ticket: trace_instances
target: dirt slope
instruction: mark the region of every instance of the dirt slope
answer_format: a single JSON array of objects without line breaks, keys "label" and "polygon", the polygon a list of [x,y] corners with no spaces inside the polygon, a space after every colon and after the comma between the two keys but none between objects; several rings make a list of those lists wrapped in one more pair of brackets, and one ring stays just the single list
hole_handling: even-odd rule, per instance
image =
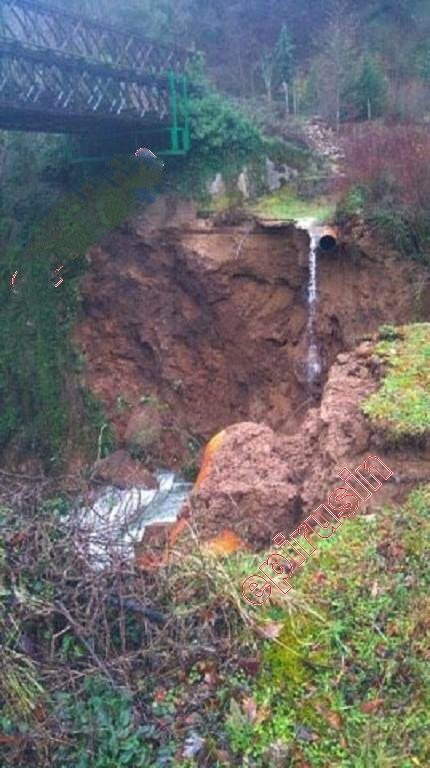
[{"label": "dirt slope", "polygon": [[[252,221],[230,226],[196,218],[191,206],[176,206],[161,198],[142,216],[135,217],[88,252],[89,270],[83,282],[83,314],[74,339],[87,360],[86,384],[102,401],[115,428],[120,448],[129,422],[141,418],[142,408],[156,408],[162,421],[156,441],[144,450],[149,458],[176,467],[188,462],[195,448],[194,437],[202,444],[213,434],[234,423],[248,421],[266,425],[277,433],[288,435],[299,427],[309,406],[315,403],[305,381],[308,254],[309,240],[306,233],[289,226],[267,230]],[[319,258],[317,331],[325,376],[340,351],[353,348],[362,335],[376,330],[381,323],[404,323],[418,317],[417,291],[428,273],[421,266],[398,259],[395,254],[380,251],[365,235],[358,233],[355,243],[343,242],[337,254]],[[420,307],[423,319],[430,313]]]}]

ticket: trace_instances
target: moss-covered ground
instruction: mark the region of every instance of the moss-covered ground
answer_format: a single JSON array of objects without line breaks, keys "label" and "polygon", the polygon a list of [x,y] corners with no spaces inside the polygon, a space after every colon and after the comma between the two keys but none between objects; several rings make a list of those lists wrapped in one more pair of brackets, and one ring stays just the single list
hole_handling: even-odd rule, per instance
[{"label": "moss-covered ground", "polygon": [[[80,296],[76,279],[84,273],[86,264],[84,257],[88,247],[121,222],[133,206],[137,189],[151,185],[151,173],[126,161],[113,161],[105,176],[60,198],[32,229],[25,249],[12,249],[3,255],[0,272],[0,293],[3,304],[0,323],[0,338],[2,346],[0,361],[0,395],[2,402],[0,417],[0,448],[13,439],[16,447],[23,452],[30,451],[42,458],[49,469],[60,466],[70,444],[94,447],[103,419],[100,409],[87,393],[78,391],[75,379],[79,363],[70,343],[70,333],[80,305]],[[80,420],[77,410],[87,416],[83,430],[87,434],[78,436],[76,426]],[[12,289],[10,275],[19,271]],[[77,406],[72,414],[71,401]],[[62,283],[54,286],[62,278]]]},{"label": "moss-covered ground", "polygon": [[279,190],[263,197],[257,203],[250,206],[251,210],[256,214],[268,218],[296,221],[302,219],[311,219],[318,223],[326,223],[332,218],[335,210],[335,206],[331,201],[324,197],[307,200],[299,198],[291,187],[285,186]]},{"label": "moss-covered ground", "polygon": [[304,600],[320,616],[302,611],[287,618],[282,606],[259,611],[259,621],[284,622],[278,638],[287,647],[282,647],[273,641],[267,642],[262,654],[257,678],[244,684],[243,697],[251,697],[256,704],[253,719],[227,717],[226,725],[231,747],[238,757],[248,755],[256,766],[271,766],[277,748],[285,755],[285,766],[356,768],[405,768],[429,765],[428,710],[430,703],[429,646],[430,615],[428,553],[430,542],[430,485],[414,491],[402,510],[384,509],[369,517],[359,516],[345,524],[333,540],[323,544],[313,562],[296,575],[295,583]]},{"label": "moss-covered ground", "polygon": [[375,424],[382,428],[394,439],[423,435],[430,429],[430,323],[408,325],[397,329],[387,326],[382,328],[380,334],[382,339],[375,349],[375,353],[385,364],[385,374],[379,388],[363,405],[363,410]]}]

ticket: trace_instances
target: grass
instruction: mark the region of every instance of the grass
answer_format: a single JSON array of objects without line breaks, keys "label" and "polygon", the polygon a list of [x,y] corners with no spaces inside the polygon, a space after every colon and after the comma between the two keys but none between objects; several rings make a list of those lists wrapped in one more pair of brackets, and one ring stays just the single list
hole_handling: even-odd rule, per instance
[{"label": "grass", "polygon": [[[25,596],[25,629],[33,639],[37,656],[37,681],[45,692],[31,688],[28,722],[23,722],[22,694],[10,700],[10,713],[0,706],[0,731],[12,744],[2,763],[22,768],[44,768],[132,766],[186,768],[328,768],[423,768],[430,764],[427,714],[430,702],[429,645],[430,574],[426,558],[430,544],[430,484],[415,490],[400,511],[386,508],[371,516],[360,515],[347,522],[332,539],[321,542],[313,559],[294,575],[293,592],[263,608],[249,608],[240,596],[240,582],[257,568],[263,555],[237,553],[221,560],[183,543],[184,557],[147,576],[109,572],[109,579],[79,564],[63,532],[64,520],[47,509],[31,527],[11,510],[5,512],[3,580],[6,589],[14,572],[19,575],[20,593]],[[135,615],[122,616],[112,606],[105,616],[106,589],[130,595],[162,612],[171,623],[159,631]],[[46,622],[47,614],[57,615],[60,606],[66,605],[114,681],[104,676],[73,627],[66,623],[60,636],[57,623]],[[48,760],[36,753],[38,717],[42,717],[51,749]],[[15,614],[17,627],[23,621],[21,604],[9,603],[8,628]],[[195,758],[184,754],[185,743],[203,743]],[[88,612],[85,595],[92,593],[97,611]],[[7,646],[14,652],[19,632],[11,632]],[[23,733],[28,738],[31,760],[20,746]],[[15,677],[21,672],[22,659],[12,658]],[[57,576],[67,568],[71,575],[67,583]],[[56,655],[51,657],[54,632]]]},{"label": "grass", "polygon": [[[321,618],[307,613],[292,614],[285,620],[285,609],[278,606],[260,612],[260,617],[285,622],[279,638],[287,647],[281,647],[272,641],[265,643],[259,677],[249,685],[246,696],[255,702],[254,723],[231,713],[225,720],[230,746],[237,758],[246,756],[258,767],[277,765],[316,768],[405,768],[430,765],[430,743],[427,736],[428,721],[426,712],[430,703],[429,650],[429,571],[425,560],[430,541],[430,489],[429,485],[416,490],[400,512],[386,509],[371,517],[359,516],[343,527],[333,541],[323,543],[316,558],[301,571],[295,583]],[[275,763],[276,750],[284,755],[284,762]]]},{"label": "grass", "polygon": [[372,421],[381,426],[394,438],[423,435],[430,427],[430,323],[404,326],[398,329],[381,329],[383,340],[376,346],[375,353],[386,363],[386,372],[378,391],[370,396],[362,405],[362,410]]},{"label": "grass", "polygon": [[312,219],[319,223],[325,223],[331,219],[335,211],[335,206],[326,198],[318,198],[310,200],[305,200],[299,199],[289,187],[285,186],[283,188],[264,197],[252,206],[252,210],[255,214],[269,218],[289,220]]}]

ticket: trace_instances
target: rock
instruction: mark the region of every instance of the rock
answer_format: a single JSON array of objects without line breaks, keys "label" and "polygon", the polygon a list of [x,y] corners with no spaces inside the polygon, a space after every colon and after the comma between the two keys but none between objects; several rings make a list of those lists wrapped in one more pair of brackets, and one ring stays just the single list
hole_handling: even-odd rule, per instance
[{"label": "rock", "polygon": [[249,180],[246,166],[240,174],[238,178],[237,185],[238,190],[240,191],[245,199],[247,199],[250,197]]},{"label": "rock", "polygon": [[157,483],[155,479],[148,470],[141,466],[139,462],[133,460],[126,450],[118,450],[98,462],[95,468],[94,478],[121,489],[132,487],[142,487],[148,489],[153,489],[157,488]]},{"label": "rock", "polygon": [[129,419],[124,435],[124,440],[127,446],[140,448],[146,450],[158,447],[162,436],[162,421],[159,409],[154,405],[148,404],[137,408],[133,411]]},{"label": "rock", "polygon": [[290,168],[286,165],[277,165],[267,157],[266,160],[266,181],[269,191],[274,191],[278,189],[282,186],[282,182],[288,182],[293,174]]},{"label": "rock", "polygon": [[344,353],[342,353],[337,356],[336,361],[339,365],[344,365],[348,362],[349,358],[348,354]]},{"label": "rock", "polygon": [[221,173],[217,173],[214,180],[208,184],[208,191],[211,196],[215,197],[219,197],[225,195],[226,191],[225,183],[224,182]]},{"label": "rock", "polygon": [[356,351],[356,353],[357,357],[362,358],[368,358],[372,355],[374,345],[368,342],[369,341],[363,341],[358,347]]}]

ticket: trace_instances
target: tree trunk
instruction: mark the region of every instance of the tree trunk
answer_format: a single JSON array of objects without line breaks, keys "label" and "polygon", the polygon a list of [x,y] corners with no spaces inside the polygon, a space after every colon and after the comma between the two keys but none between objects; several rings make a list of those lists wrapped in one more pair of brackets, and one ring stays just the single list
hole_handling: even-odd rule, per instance
[{"label": "tree trunk", "polygon": [[337,89],[336,94],[336,132],[339,133],[340,127],[340,96],[339,89]]},{"label": "tree trunk", "polygon": [[296,84],[293,81],[293,108],[294,116],[297,116],[298,109],[297,98]]},{"label": "tree trunk", "polygon": [[285,100],[285,111],[286,117],[288,117],[290,113],[289,104],[289,89],[288,85],[289,84],[284,81],[282,83],[282,88],[284,92]]},{"label": "tree trunk", "polygon": [[269,104],[273,103],[272,102],[272,76],[267,74],[263,76],[266,90],[266,97]]},{"label": "tree trunk", "polygon": [[370,98],[368,98],[367,103],[367,113],[368,121],[371,121],[372,119],[372,111],[371,102]]}]

